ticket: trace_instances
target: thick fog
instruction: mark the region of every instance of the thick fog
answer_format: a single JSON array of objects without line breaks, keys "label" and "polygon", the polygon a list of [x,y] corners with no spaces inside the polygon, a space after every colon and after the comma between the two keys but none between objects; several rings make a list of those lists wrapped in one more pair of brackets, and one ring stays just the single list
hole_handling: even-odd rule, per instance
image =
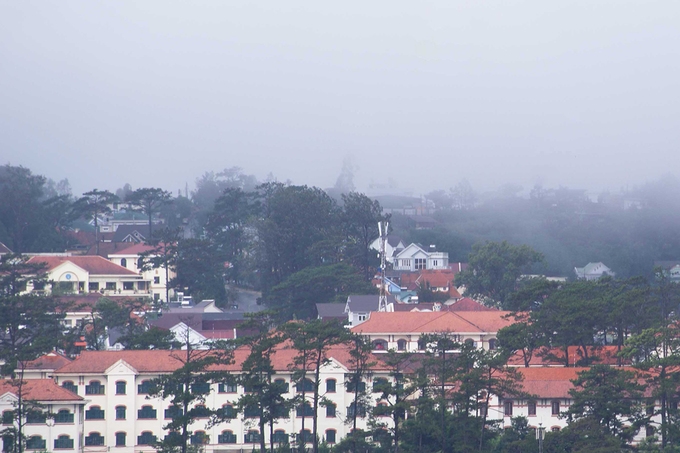
[{"label": "thick fog", "polygon": [[237,166],[263,180],[271,172],[277,179],[325,187],[333,185],[347,156],[357,166],[355,184],[362,191],[372,184],[391,184],[419,193],[452,186],[464,178],[480,190],[510,182],[529,187],[537,183],[599,190],[634,185],[668,172],[678,174],[680,122],[680,3],[671,1],[420,1],[270,2],[64,1],[21,1],[0,2],[0,164],[22,165],[54,179],[69,178],[76,195],[94,187],[113,190],[128,181],[134,187],[157,186],[176,191],[206,172]]}]

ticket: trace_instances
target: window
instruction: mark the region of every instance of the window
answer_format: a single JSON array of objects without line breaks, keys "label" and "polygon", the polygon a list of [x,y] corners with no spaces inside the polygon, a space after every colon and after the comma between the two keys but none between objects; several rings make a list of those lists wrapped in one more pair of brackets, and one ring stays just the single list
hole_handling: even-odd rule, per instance
[{"label": "window", "polygon": [[106,290],[113,291],[115,291],[117,288],[116,282],[106,282]]},{"label": "window", "polygon": [[536,414],[536,402],[534,401],[529,401],[528,404],[528,415],[531,416],[535,416]]},{"label": "window", "polygon": [[314,412],[312,407],[311,406],[308,402],[304,402],[306,403],[297,406],[296,409],[296,416],[299,417],[309,417],[313,416]]},{"label": "window", "polygon": [[144,266],[144,261],[143,257],[139,257],[137,261],[137,267],[138,269],[142,269]]},{"label": "window", "polygon": [[120,265],[123,267],[127,267],[127,260],[126,258],[122,258],[121,261]]},{"label": "window", "polygon": [[2,424],[5,425],[13,424],[14,420],[14,411],[10,410],[4,410],[2,414]]},{"label": "window", "polygon": [[306,378],[303,382],[298,382],[296,385],[296,390],[299,394],[300,393],[304,390],[306,392],[313,392],[314,390],[314,384],[310,379]]},{"label": "window", "polygon": [[558,432],[560,431],[560,427],[555,426],[551,428],[551,432]]},{"label": "window", "polygon": [[655,435],[655,428],[652,426],[647,426],[645,430],[646,434],[646,437],[650,437]]},{"label": "window", "polygon": [[130,291],[134,290],[134,282],[129,282],[125,281],[127,282],[123,282],[123,290]]},{"label": "window", "polygon": [[193,408],[193,415],[197,418],[206,418],[210,417],[211,413],[209,409],[204,405],[198,405]]},{"label": "window", "polygon": [[358,319],[358,321],[366,321],[367,317],[367,314],[365,313],[359,313],[357,317]]},{"label": "window", "polygon": [[194,445],[200,445],[207,444],[209,441],[209,436],[203,431],[195,431],[191,436],[190,442]]},{"label": "window", "polygon": [[105,419],[105,411],[103,410],[98,406],[92,406],[90,409],[85,411],[85,419],[88,420],[101,420]]},{"label": "window", "polygon": [[164,418],[167,419],[172,419],[178,417],[182,417],[183,413],[182,409],[179,406],[173,405],[164,410]]},{"label": "window", "polygon": [[115,416],[116,420],[125,420],[126,418],[126,406],[116,406],[115,409]]},{"label": "window", "polygon": [[387,379],[385,378],[375,378],[373,382],[372,391],[375,393],[379,393],[383,391],[384,390],[389,388],[389,383]]},{"label": "window", "polygon": [[155,276],[153,279],[153,283],[156,284],[160,284],[160,278],[159,276]]},{"label": "window", "polygon": [[89,282],[88,287],[89,291],[99,291],[99,282]]},{"label": "window", "polygon": [[275,443],[282,443],[284,444],[289,442],[289,437],[287,433],[283,430],[277,430],[273,432],[272,441]]},{"label": "window", "polygon": [[227,404],[223,406],[222,405],[223,416],[227,418],[235,418],[236,416],[235,410],[231,404]]},{"label": "window", "polygon": [[76,385],[71,381],[65,381],[62,383],[62,387],[67,390],[75,394],[79,393],[78,392],[78,389]]},{"label": "window", "polygon": [[92,432],[86,437],[85,438],[85,446],[103,446],[105,442],[104,441],[104,437],[98,432]]},{"label": "window", "polygon": [[145,430],[137,439],[137,444],[140,445],[151,445],[156,443],[156,437],[152,432],[146,431]]},{"label": "window", "polygon": [[552,415],[559,415],[560,413],[560,402],[558,401],[552,401],[551,404],[552,411]]},{"label": "window", "polygon": [[124,381],[120,381],[116,382],[116,394],[119,395],[125,395],[126,393],[126,382]]},{"label": "window", "polygon": [[511,401],[505,401],[504,404],[504,416],[508,417],[512,417],[513,413],[513,402]]},{"label": "window", "polygon": [[487,405],[486,403],[482,403],[479,407],[479,413],[480,417],[485,418],[487,417]]},{"label": "window", "polygon": [[260,436],[259,431],[255,430],[251,430],[246,433],[244,441],[246,443],[259,443],[260,439]]},{"label": "window", "polygon": [[354,393],[355,391],[356,390],[361,393],[366,391],[366,383],[362,381],[358,382],[358,384],[354,383],[356,382],[349,381],[348,383],[347,381],[347,391],[350,392]]},{"label": "window", "polygon": [[387,341],[386,341],[382,339],[378,339],[378,340],[373,341],[373,349],[376,350],[387,350],[388,348]]},{"label": "window", "polygon": [[279,378],[274,381],[274,383],[277,387],[276,388],[280,390],[281,393],[288,393],[289,391],[289,384],[283,379]]},{"label": "window", "polygon": [[210,393],[210,384],[206,382],[201,382],[199,383],[194,383],[191,387],[192,392],[198,394],[206,394]]},{"label": "window", "polygon": [[61,435],[56,439],[54,441],[54,449],[73,449],[74,445],[74,440],[69,437],[71,436],[65,435]]},{"label": "window", "polygon": [[360,417],[365,417],[366,415],[366,408],[363,404],[359,404],[353,403],[351,405],[347,407],[347,417],[354,417],[356,411],[357,416]]},{"label": "window", "polygon": [[409,267],[411,266],[411,262],[410,259],[402,259],[402,266],[405,267]]},{"label": "window", "polygon": [[407,341],[403,339],[399,339],[397,342],[397,349],[400,351],[406,351]]},{"label": "window", "polygon": [[104,395],[105,393],[105,387],[98,381],[90,381],[89,385],[86,385],[85,390],[85,394],[88,395]]},{"label": "window", "polygon": [[415,269],[418,270],[422,270],[426,269],[426,261],[428,261],[424,258],[415,258]]},{"label": "window", "polygon": [[326,382],[326,392],[329,393],[335,393],[336,391],[336,380],[334,379],[327,379]]},{"label": "window", "polygon": [[218,437],[218,443],[223,444],[233,444],[237,443],[236,435],[231,431],[227,430],[221,433]]},{"label": "window", "polygon": [[237,385],[235,384],[230,384],[220,383],[218,386],[218,391],[221,393],[236,393],[237,391]]},{"label": "window", "polygon": [[181,434],[176,431],[172,431],[170,432],[164,436],[164,442],[168,445],[174,446],[178,446],[182,444],[182,438]]},{"label": "window", "polygon": [[126,433],[124,432],[117,432],[115,435],[115,446],[126,446]]},{"label": "window", "polygon": [[46,421],[46,415],[44,412],[36,410],[30,410],[26,415],[26,423],[31,424],[44,424]]},{"label": "window", "polygon": [[494,338],[493,338],[488,341],[489,347],[490,350],[494,350],[497,349],[497,340]]},{"label": "window", "polygon": [[244,407],[243,413],[246,418],[256,418],[260,417],[260,408],[256,405],[252,404],[254,405],[248,405]]},{"label": "window", "polygon": [[31,450],[45,450],[46,448],[46,440],[42,438],[42,437],[38,435],[39,436],[31,436],[26,442],[26,449]]},{"label": "window", "polygon": [[390,416],[388,406],[385,402],[378,402],[374,410],[374,415],[379,416]]},{"label": "window", "polygon": [[331,444],[336,442],[336,430],[332,429],[328,429],[330,430],[326,430],[325,435],[326,442]]},{"label": "window", "polygon": [[300,442],[308,443],[312,443],[314,438],[313,437],[311,431],[307,429],[303,430],[305,431],[302,431],[298,434],[296,436],[297,443],[302,443]]},{"label": "window", "polygon": [[54,419],[56,424],[63,423],[74,423],[74,414],[72,413],[67,409],[61,409],[63,410],[59,410]]},{"label": "window", "polygon": [[149,380],[144,380],[138,386],[138,394],[149,394],[153,388],[153,382]]},{"label": "window", "polygon": [[142,406],[142,407],[138,412],[138,419],[156,419],[157,417],[157,412],[152,406],[146,405],[148,406]]}]

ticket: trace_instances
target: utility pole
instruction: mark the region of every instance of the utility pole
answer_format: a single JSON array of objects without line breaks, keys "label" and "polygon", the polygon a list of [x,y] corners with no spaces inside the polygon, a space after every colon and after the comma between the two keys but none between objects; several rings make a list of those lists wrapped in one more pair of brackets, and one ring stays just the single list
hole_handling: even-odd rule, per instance
[{"label": "utility pole", "polygon": [[542,423],[538,423],[540,424],[536,430],[536,439],[538,440],[539,444],[539,453],[543,453],[543,444],[545,429],[546,428],[542,427]]},{"label": "utility pole", "polygon": [[387,311],[387,300],[386,283],[385,285],[386,278],[385,274],[386,270],[386,246],[389,222],[385,221],[380,221],[378,224],[380,243],[380,258],[381,262],[380,267],[381,276],[380,285],[380,291],[378,311],[383,312]]}]

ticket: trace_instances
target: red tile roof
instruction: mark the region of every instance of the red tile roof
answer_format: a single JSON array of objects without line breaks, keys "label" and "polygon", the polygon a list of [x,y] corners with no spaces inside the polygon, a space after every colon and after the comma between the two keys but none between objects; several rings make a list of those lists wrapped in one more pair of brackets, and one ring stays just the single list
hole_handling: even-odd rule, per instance
[{"label": "red tile roof", "polygon": [[100,256],[93,255],[77,256],[44,256],[34,256],[29,259],[29,263],[45,263],[49,272],[65,262],[70,262],[79,267],[85,270],[92,275],[138,275],[137,273],[116,264]]},{"label": "red tile roof", "polygon": [[[111,256],[126,255],[139,255],[145,252],[150,252],[148,251],[154,250],[154,247],[141,243],[137,243],[125,248],[121,247],[120,250],[116,251],[112,253],[109,253],[109,257]],[[129,244],[128,242],[123,244]]]},{"label": "red tile roof", "polygon": [[[83,400],[83,398],[73,393],[58,385],[51,379],[29,379],[24,381],[23,388],[25,398],[41,402],[58,401],[70,401]],[[8,380],[0,380],[0,395],[11,393],[16,395],[17,387]]]},{"label": "red tile roof", "polygon": [[523,377],[523,380],[521,384],[524,391],[541,398],[571,398],[569,392],[573,387],[571,380],[578,378],[577,374],[589,368],[542,367],[536,367],[534,368],[522,368],[519,370]]},{"label": "red tile roof", "polygon": [[[55,374],[102,374],[110,367],[122,359],[140,373],[166,373],[171,372],[182,366],[186,351],[178,350],[147,350],[141,351],[129,350],[121,351],[85,351],[75,360],[56,371]],[[290,370],[297,352],[287,343],[283,343],[276,350],[272,357],[274,369],[278,371],[285,371]],[[246,346],[234,350],[234,362],[228,365],[220,365],[215,368],[230,371],[241,371],[243,362],[250,351]],[[346,366],[350,366],[351,360],[350,349],[346,346],[339,345],[330,348],[327,355]],[[373,370],[386,369],[381,364],[380,358],[377,354]]]},{"label": "red tile roof", "polygon": [[[564,366],[564,348],[554,348],[550,349],[544,347],[534,352],[530,361],[530,366]],[[606,345],[608,346],[591,346],[587,347],[588,353],[588,357],[593,359],[594,364],[618,365],[619,361],[617,357],[618,350],[617,346]],[[580,347],[576,346],[568,346],[569,361],[569,365],[573,366],[578,362],[583,359],[583,353]],[[517,351],[508,361],[508,366],[524,366],[524,361],[521,351]],[[622,365],[629,365],[632,363],[630,359],[622,359]]]},{"label": "red tile roof", "polygon": [[51,352],[42,356],[37,359],[30,361],[25,364],[25,369],[30,370],[56,370],[67,364],[72,360],[56,352]]},{"label": "red tile roof", "polygon": [[506,318],[511,312],[499,311],[460,312],[442,311],[440,312],[372,312],[368,320],[353,328],[352,332],[365,334],[376,333],[420,333],[453,332],[465,333],[478,332],[494,332],[515,322]]}]

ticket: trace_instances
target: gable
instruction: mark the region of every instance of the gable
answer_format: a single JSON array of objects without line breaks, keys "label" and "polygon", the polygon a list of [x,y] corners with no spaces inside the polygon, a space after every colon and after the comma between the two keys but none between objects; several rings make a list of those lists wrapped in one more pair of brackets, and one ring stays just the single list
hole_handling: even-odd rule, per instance
[{"label": "gable", "polygon": [[113,375],[121,375],[138,374],[138,371],[123,359],[120,359],[105,371],[106,374]]},{"label": "gable", "polygon": [[74,282],[87,280],[89,275],[87,271],[70,261],[64,261],[49,271],[48,276],[49,280],[65,282]]},{"label": "gable", "polygon": [[402,258],[425,257],[429,256],[423,249],[416,244],[412,243],[399,252],[396,256],[397,259]]}]

